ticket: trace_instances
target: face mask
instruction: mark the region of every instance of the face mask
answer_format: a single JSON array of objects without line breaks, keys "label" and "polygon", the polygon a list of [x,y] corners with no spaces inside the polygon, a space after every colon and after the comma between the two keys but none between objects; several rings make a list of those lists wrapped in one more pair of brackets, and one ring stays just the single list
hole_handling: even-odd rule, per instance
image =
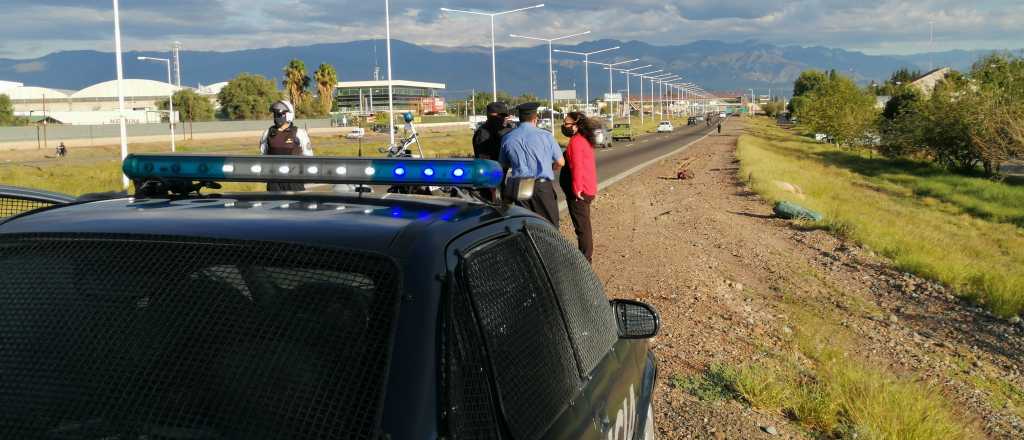
[{"label": "face mask", "polygon": [[572,137],[575,133],[575,131],[572,126],[567,127],[567,126],[562,125],[561,130],[562,134],[567,137]]},{"label": "face mask", "polygon": [[274,122],[276,126],[280,127],[287,123],[287,114],[285,113],[281,113],[279,114],[275,114],[274,117]]}]

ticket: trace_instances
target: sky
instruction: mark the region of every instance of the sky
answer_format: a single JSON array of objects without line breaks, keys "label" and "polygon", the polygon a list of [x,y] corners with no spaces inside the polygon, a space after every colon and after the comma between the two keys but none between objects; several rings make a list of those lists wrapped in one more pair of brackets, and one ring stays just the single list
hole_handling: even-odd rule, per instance
[{"label": "sky", "polygon": [[[614,2],[606,0],[577,0],[547,4],[544,8],[501,16],[495,20],[498,46],[536,45],[532,41],[509,38],[510,33],[551,37],[592,29],[588,40],[605,39],[638,40],[657,45],[680,44],[705,39],[731,41],[755,40],[782,45],[823,46],[861,51],[871,54],[904,54],[961,49],[1018,49],[1024,45],[1024,0],[927,0],[905,1],[879,0],[643,0]],[[384,34],[384,3],[368,0],[121,0],[122,37],[125,50],[166,50],[175,39],[189,50],[231,50],[302,45],[382,38]],[[0,29],[0,58],[31,59],[62,50],[113,51],[113,14],[110,0],[4,0],[4,24]],[[392,0],[392,37],[420,45],[451,46],[488,46],[491,32],[488,17],[440,12],[439,7],[497,11],[529,6],[540,0],[471,1],[459,0]],[[934,25],[934,45],[929,45],[929,21]]]}]

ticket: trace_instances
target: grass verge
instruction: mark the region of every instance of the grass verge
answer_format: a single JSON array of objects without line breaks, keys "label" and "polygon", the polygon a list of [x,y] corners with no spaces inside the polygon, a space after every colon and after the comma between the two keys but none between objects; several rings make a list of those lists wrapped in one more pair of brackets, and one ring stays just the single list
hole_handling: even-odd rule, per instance
[{"label": "grass verge", "polygon": [[847,333],[821,320],[805,316],[793,338],[793,350],[774,354],[756,363],[739,366],[712,365],[703,373],[696,376],[671,378],[673,385],[682,389],[705,401],[737,399],[759,409],[782,413],[821,438],[895,439],[918,440],[946,438],[966,439],[982,437],[971,422],[959,415],[936,386],[909,378],[900,377],[885,369],[874,366],[849,351],[850,343],[843,340]]},{"label": "grass verge", "polygon": [[[739,139],[737,154],[741,162],[740,174],[755,191],[772,201],[788,200],[825,213],[826,217],[821,226],[861,243],[891,259],[897,268],[944,282],[1004,318],[1024,312],[1024,227],[1020,224],[1024,215],[1024,185],[949,173],[926,164],[872,157],[862,152],[838,149],[787,133],[765,120],[754,120],[749,126],[751,131]],[[778,182],[790,183],[802,189],[802,194],[794,194]]]}]

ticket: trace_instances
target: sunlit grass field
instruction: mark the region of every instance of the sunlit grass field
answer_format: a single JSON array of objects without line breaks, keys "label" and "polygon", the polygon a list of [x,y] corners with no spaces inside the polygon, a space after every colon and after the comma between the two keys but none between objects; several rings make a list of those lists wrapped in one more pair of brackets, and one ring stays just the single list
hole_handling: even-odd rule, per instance
[{"label": "sunlit grass field", "polygon": [[[791,134],[763,118],[751,123],[750,134],[740,137],[737,154],[741,161],[741,174],[753,189],[772,201],[788,200],[822,212],[827,216],[821,226],[865,245],[891,259],[898,268],[941,281],[953,287],[960,293],[1004,317],[1019,315],[1024,309],[1024,183],[1011,180],[1000,182],[981,177],[953,174],[926,163],[880,158],[865,152],[840,149]],[[785,182],[799,186],[805,195],[803,199],[781,188],[776,182]]]},{"label": "sunlit grass field", "polygon": [[[0,184],[48,190],[74,195],[121,190],[121,179],[119,147],[107,146],[103,147],[73,149],[67,158],[61,159],[47,158],[49,151],[27,150],[0,152]],[[387,135],[373,134],[361,142],[337,136],[311,136],[312,141],[317,156],[362,156],[379,157],[384,155],[377,150],[388,143]],[[471,130],[465,129],[423,132],[420,137],[425,157],[463,157],[472,155]],[[177,143],[177,151],[181,153],[208,153],[259,154],[258,139],[225,139],[182,141]],[[169,152],[167,143],[130,144],[130,151],[140,153]],[[265,184],[251,183],[226,183],[223,188],[228,191],[258,191],[265,189]],[[413,151],[418,152],[414,144]]]}]

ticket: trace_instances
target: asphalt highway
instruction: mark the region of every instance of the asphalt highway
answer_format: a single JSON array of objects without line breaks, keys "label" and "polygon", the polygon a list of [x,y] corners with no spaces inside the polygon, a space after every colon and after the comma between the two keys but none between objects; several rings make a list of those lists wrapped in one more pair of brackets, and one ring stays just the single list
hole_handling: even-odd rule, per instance
[{"label": "asphalt highway", "polygon": [[[612,183],[612,179],[636,167],[674,152],[713,131],[715,127],[708,128],[702,125],[677,127],[673,133],[659,133],[643,136],[632,142],[616,141],[613,147],[604,149],[598,149],[596,154],[598,181],[601,186]],[[565,197],[560,188],[556,185],[560,202],[564,202]]]}]

